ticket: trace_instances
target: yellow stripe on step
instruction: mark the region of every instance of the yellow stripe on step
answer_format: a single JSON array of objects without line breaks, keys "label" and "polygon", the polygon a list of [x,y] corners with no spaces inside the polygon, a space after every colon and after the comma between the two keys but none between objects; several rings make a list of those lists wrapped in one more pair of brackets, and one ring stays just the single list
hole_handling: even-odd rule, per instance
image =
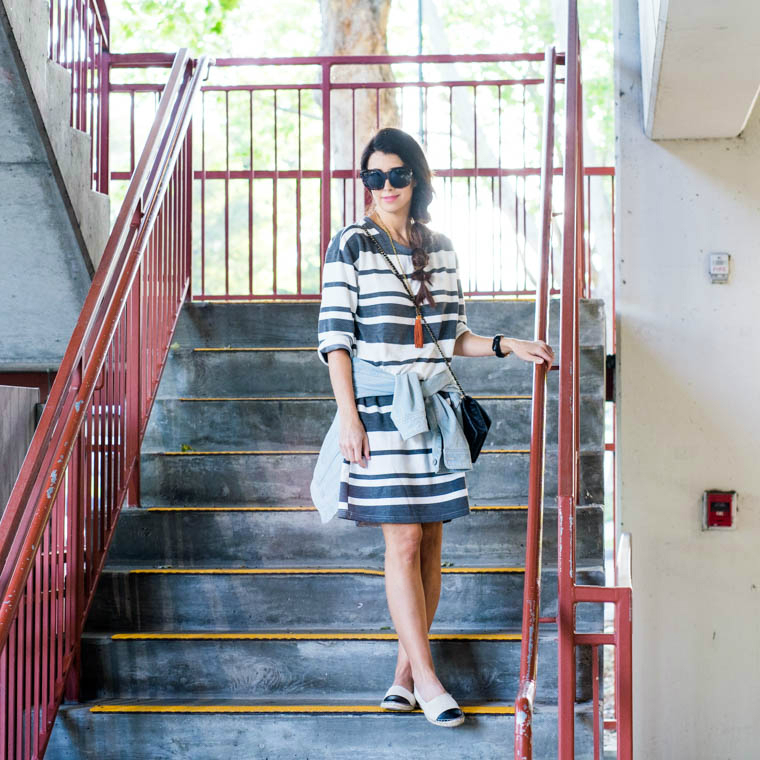
[{"label": "yellow stripe on step", "polygon": [[[208,705],[186,705],[179,704],[165,705],[125,704],[114,704],[112,705],[95,705],[90,708],[90,712],[127,713],[244,713],[340,713],[392,713],[376,705],[332,705],[312,704],[266,705],[232,705],[228,704]],[[506,704],[481,704],[479,705],[459,705],[463,712],[469,714],[514,714],[514,706]],[[423,712],[417,707],[414,712]]]},{"label": "yellow stripe on step", "polygon": [[189,507],[148,507],[146,511],[317,511],[314,506],[303,505],[305,506],[274,506],[270,507],[262,506],[252,506],[248,507],[244,506],[229,506],[219,507],[211,506]]},{"label": "yellow stripe on step", "polygon": [[317,347],[313,346],[281,347],[233,347],[199,347],[193,348],[193,351],[202,352],[220,352],[224,351],[237,352],[290,351],[316,351]]},{"label": "yellow stripe on step", "polygon": [[[239,633],[229,632],[193,632],[189,633],[171,632],[169,633],[120,633],[111,635],[112,640],[261,640],[397,640],[399,636],[395,633],[370,632],[364,633],[322,633],[308,632],[294,633],[272,632],[243,632]],[[432,640],[521,641],[521,633],[477,633],[463,634],[429,633],[428,638]]]},{"label": "yellow stripe on step", "polygon": [[170,456],[192,456],[207,455],[211,456],[226,455],[257,455],[290,454],[307,455],[318,454],[319,450],[240,450],[218,451],[192,451],[170,451],[154,452],[161,455]]},{"label": "yellow stripe on step", "polygon": [[524,510],[528,509],[528,505],[479,505],[475,506],[470,504],[470,510]]},{"label": "yellow stripe on step", "polygon": [[[169,456],[231,455],[314,455],[320,452],[317,450],[250,450],[200,451],[191,450],[189,451],[168,451],[154,452],[160,455]],[[490,450],[482,449],[480,454],[529,454],[531,449],[496,449]]]},{"label": "yellow stripe on step", "polygon": [[178,397],[179,401],[276,401],[301,401],[324,400],[334,400],[334,396],[264,396],[242,397]]},{"label": "yellow stripe on step", "polygon": [[472,397],[477,399],[494,400],[529,400],[533,397],[530,395],[473,395]]},{"label": "yellow stripe on step", "polygon": [[[130,569],[128,573],[161,574],[355,574],[384,575],[384,571],[379,569],[361,568],[297,568],[142,568]],[[442,573],[523,573],[525,568],[509,567],[441,567]]]}]

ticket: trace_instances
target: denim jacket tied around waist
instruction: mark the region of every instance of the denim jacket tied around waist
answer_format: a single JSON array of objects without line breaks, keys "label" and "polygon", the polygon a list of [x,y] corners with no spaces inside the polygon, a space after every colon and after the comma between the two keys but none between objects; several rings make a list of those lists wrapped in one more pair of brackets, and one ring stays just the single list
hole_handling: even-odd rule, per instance
[{"label": "denim jacket tied around waist", "polygon": [[[430,378],[422,379],[412,371],[404,373],[391,373],[364,360],[352,356],[352,373],[355,398],[376,395],[393,395],[391,418],[404,440],[421,433],[427,434],[424,446],[432,448],[432,462],[438,472],[471,470],[473,466],[468,443],[462,428],[461,415],[461,393],[448,370],[436,373]],[[337,412],[324,438],[315,467],[310,487],[311,497],[320,514],[322,524],[328,521],[337,513],[338,506],[341,470],[344,458],[339,446],[339,413]],[[454,406],[450,405],[438,391],[451,392]]]}]

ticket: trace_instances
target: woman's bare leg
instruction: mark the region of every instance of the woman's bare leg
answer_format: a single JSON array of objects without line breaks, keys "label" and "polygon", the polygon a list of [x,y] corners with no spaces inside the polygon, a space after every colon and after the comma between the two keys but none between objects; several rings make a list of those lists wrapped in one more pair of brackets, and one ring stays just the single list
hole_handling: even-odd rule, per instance
[{"label": "woman's bare leg", "polygon": [[442,525],[441,521],[434,523],[400,524],[386,523],[382,525],[386,541],[385,564],[385,581],[390,613],[399,636],[399,652],[394,682],[402,685],[411,690],[415,684],[421,696],[426,701],[446,691],[435,674],[428,636],[428,632],[435,613],[440,595],[441,581],[440,551],[441,547]]}]

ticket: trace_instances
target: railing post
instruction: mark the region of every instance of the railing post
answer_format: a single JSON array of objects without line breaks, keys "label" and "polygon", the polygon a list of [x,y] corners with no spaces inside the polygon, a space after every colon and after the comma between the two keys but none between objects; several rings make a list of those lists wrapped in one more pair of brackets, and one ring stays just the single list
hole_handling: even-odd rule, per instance
[{"label": "railing post", "polygon": [[[75,446],[69,461],[66,474],[69,478],[68,507],[68,542],[69,551],[66,561],[68,591],[72,593],[66,606],[67,621],[72,645],[72,657],[66,680],[64,691],[65,698],[70,701],[79,701],[81,676],[81,641],[80,628],[84,611],[84,525],[85,495],[88,491],[85,473],[85,453],[87,449],[85,442],[86,425],[80,427]],[[65,498],[62,488],[54,508],[64,509]],[[81,362],[78,371],[81,381]]]},{"label": "railing post", "polygon": [[107,48],[100,50],[98,73],[98,79],[99,117],[98,121],[99,131],[97,141],[98,150],[97,157],[97,180],[96,187],[98,191],[104,194],[109,194],[110,178],[109,122],[110,112],[110,54]]},{"label": "railing post", "polygon": [[578,27],[577,0],[569,0],[565,65],[566,101],[564,180],[564,212],[560,344],[559,410],[558,523],[558,760],[574,759],[576,671],[575,631],[576,613],[575,588],[575,512],[578,489],[577,466],[577,430],[578,356],[577,303],[580,293],[578,278],[577,222],[578,216],[577,178],[579,161],[578,146],[581,127],[578,121],[579,34]]},{"label": "railing post", "polygon": [[615,628],[616,636],[615,659],[615,703],[617,723],[617,760],[633,760],[632,714],[633,710],[632,699],[632,588],[622,588],[615,609]]},{"label": "railing post", "polygon": [[320,289],[322,284],[322,270],[325,256],[330,239],[331,225],[331,81],[331,65],[328,61],[321,64],[322,77],[321,88],[323,119],[323,163],[321,185],[321,218]]},{"label": "railing post", "polygon": [[127,462],[134,458],[134,463],[129,476],[127,499],[127,506],[140,507],[140,461],[139,457],[141,409],[142,405],[142,356],[141,352],[142,338],[142,295],[144,258],[138,268],[128,300],[128,322],[126,355],[127,361],[127,411],[126,416]]},{"label": "railing post", "polygon": [[186,255],[185,262],[188,285],[186,296],[187,301],[192,300],[193,289],[192,282],[193,256],[192,231],[193,187],[194,180],[193,175],[193,147],[192,136],[193,120],[191,119],[187,130],[184,161],[185,180],[184,201],[184,207],[183,212],[186,218],[185,231]]}]

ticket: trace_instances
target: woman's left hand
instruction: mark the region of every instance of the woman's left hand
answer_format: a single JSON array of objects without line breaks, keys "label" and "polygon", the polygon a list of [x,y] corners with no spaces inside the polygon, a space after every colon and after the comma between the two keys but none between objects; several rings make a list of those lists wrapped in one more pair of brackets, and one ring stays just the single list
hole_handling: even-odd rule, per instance
[{"label": "woman's left hand", "polygon": [[537,364],[545,362],[547,370],[551,367],[554,361],[554,352],[548,344],[541,340],[533,341],[522,340],[510,337],[508,346],[518,358]]}]

